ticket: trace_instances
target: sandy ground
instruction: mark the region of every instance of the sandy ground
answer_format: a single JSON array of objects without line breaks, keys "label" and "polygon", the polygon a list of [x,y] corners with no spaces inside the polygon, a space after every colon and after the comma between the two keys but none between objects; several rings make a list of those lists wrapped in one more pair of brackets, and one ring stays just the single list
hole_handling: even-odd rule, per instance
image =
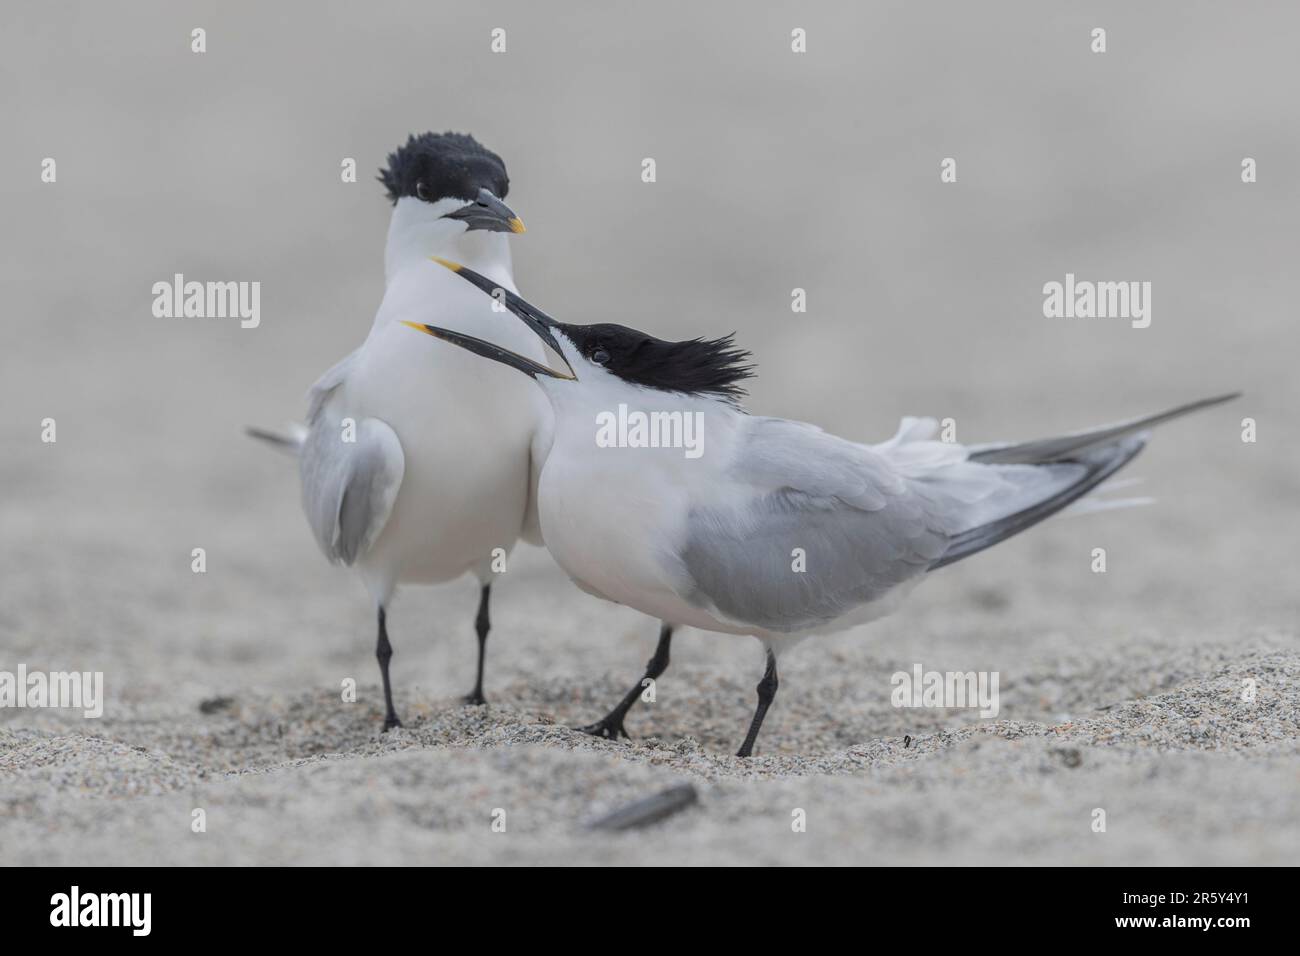
[{"label": "sandy ground", "polygon": [[[1300,607],[1294,559],[1300,486],[1294,271],[1300,152],[1292,44],[1300,13],[1108,6],[1078,17],[1030,4],[933,16],[907,4],[799,12],[811,39],[806,60],[788,54],[790,15],[725,5],[563,15],[503,4],[512,52],[489,60],[485,17],[412,4],[380,19],[347,5],[259,19],[256,10],[160,5],[131,21],[89,4],[52,21],[45,5],[11,5],[0,39],[0,69],[22,94],[4,101],[3,345],[0,364],[0,669],[104,671],[108,701],[99,721],[54,711],[0,710],[0,863],[1292,863],[1300,849]],[[754,760],[736,760],[762,664],[755,641],[683,631],[655,702],[631,714],[632,743],[596,741],[567,728],[597,717],[630,685],[654,647],[655,622],[582,595],[542,551],[521,547],[496,585],[485,710],[460,704],[474,673],[473,582],[403,593],[392,613],[393,675],[406,729],[382,736],[371,616],[361,584],[319,557],[299,512],[293,466],[241,437],[244,423],[276,424],[300,414],[305,386],[364,335],[379,297],[386,209],[374,183],[339,184],[338,157],[355,155],[366,172],[411,128],[471,128],[507,157],[514,205],[531,227],[515,246],[520,287],[562,318],[616,318],[667,337],[736,330],[761,366],[750,409],[810,420],[855,440],[889,436],[901,414],[954,415],[962,441],[1028,438],[1143,413],[1206,394],[1244,387],[1245,400],[1163,429],[1132,469],[1156,505],[1057,521],[926,581],[896,617],[791,651]],[[1065,274],[1155,283],[1153,326],[1044,320],[1040,288]],[[149,287],[173,274],[263,281],[263,325],[152,318]],[[1000,673],[1000,715],[891,707],[889,675],[919,663],[927,669]],[[654,827],[612,835],[584,828],[602,813],[681,782],[695,785],[700,802]],[[1111,27],[1109,60],[1078,51],[1095,16]],[[204,59],[187,52],[188,30],[203,22],[212,38]],[[937,184],[938,158],[958,155],[958,184]],[[1260,156],[1260,183],[1239,183],[1240,156]],[[39,183],[38,158],[59,157],[59,184]],[[791,317],[790,288],[808,288],[810,313]],[[638,181],[644,155],[659,157],[659,182]],[[44,417],[58,419],[57,444],[39,442]],[[1239,441],[1245,416],[1259,422],[1259,442]],[[207,573],[190,572],[193,547],[207,549]],[[1090,572],[1094,547],[1107,548],[1107,573]]]},{"label": "sandy ground", "polygon": [[[399,655],[399,698],[409,726],[384,736],[377,733],[377,687],[368,683],[358,704],[344,705],[327,685],[291,694],[206,682],[200,673],[160,699],[115,699],[93,733],[74,721],[11,719],[0,737],[5,863],[816,863],[1288,863],[1297,849],[1297,683],[1300,655],[1265,635],[1233,646],[1181,646],[1152,639],[1113,655],[1077,650],[1061,634],[1021,649],[1000,720],[983,722],[944,712],[893,710],[883,699],[884,674],[908,662],[848,644],[793,659],[757,756],[747,762],[728,755],[742,731],[752,696],[744,667],[726,668],[687,634],[673,676],[662,680],[659,702],[630,722],[636,743],[596,741],[565,726],[590,716],[619,689],[613,676],[505,676],[497,667],[489,708],[470,708],[408,680],[429,653]],[[622,834],[593,833],[584,825],[619,805],[683,782],[695,784],[700,803],[661,824]],[[521,655],[517,640],[503,632],[498,656],[542,662],[570,641],[535,642]],[[927,664],[965,658],[956,644],[927,648]],[[204,716],[197,704],[225,693],[229,709]],[[1237,700],[1245,677],[1263,688],[1252,706]],[[207,833],[189,832],[195,807],[206,812]],[[1097,807],[1106,810],[1106,833],[1090,830]],[[807,832],[791,831],[795,808],[806,812]],[[505,833],[491,829],[498,811],[505,810]],[[996,617],[972,630],[996,630]]]}]

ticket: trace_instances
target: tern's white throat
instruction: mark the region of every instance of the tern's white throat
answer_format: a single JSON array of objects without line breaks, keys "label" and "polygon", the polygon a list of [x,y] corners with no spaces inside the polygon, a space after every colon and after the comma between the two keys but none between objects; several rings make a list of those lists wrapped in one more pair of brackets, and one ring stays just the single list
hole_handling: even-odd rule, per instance
[{"label": "tern's white throat", "polygon": [[431,256],[436,256],[465,264],[487,275],[512,274],[511,259],[507,233],[479,229],[468,231],[464,221],[445,218],[446,214],[464,206],[468,201],[454,198],[445,198],[433,203],[423,202],[413,197],[402,197],[396,203],[390,223],[385,250],[385,276],[388,283],[400,272],[412,266],[427,267]]}]

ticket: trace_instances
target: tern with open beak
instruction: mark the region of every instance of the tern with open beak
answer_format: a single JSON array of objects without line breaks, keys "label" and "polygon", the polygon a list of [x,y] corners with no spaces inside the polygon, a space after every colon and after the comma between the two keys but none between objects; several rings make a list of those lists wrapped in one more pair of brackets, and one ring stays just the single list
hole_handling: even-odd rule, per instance
[{"label": "tern with open beak", "polygon": [[[555,559],[584,590],[665,620],[714,632],[755,635],[767,650],[755,711],[738,756],[749,756],[776,691],[778,656],[806,637],[848,629],[886,614],[927,574],[1004,541],[1085,497],[1143,450],[1153,426],[1236,397],[1225,394],[1124,423],[1027,443],[967,446],[935,440],[937,425],[932,419],[904,418],[896,435],[876,445],[855,444],[798,421],[746,415],[738,403],[752,367],[730,338],[668,342],[617,324],[562,324],[474,269],[443,262],[464,280],[501,300],[548,352],[548,362],[509,343],[415,321],[411,327],[534,378],[554,409],[554,432],[542,462],[537,498],[542,534]],[[615,410],[669,423],[691,416],[704,440],[694,456],[669,443],[595,441],[596,424]]]}]

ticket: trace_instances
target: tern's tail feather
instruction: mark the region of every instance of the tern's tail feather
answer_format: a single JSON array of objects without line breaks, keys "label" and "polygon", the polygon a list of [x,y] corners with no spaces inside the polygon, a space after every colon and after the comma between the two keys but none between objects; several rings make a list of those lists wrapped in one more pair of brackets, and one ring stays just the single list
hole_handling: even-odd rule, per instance
[{"label": "tern's tail feather", "polygon": [[297,457],[307,435],[307,429],[301,425],[294,424],[287,426],[287,432],[275,432],[254,426],[245,426],[245,433],[249,436],[264,442],[282,452]]},{"label": "tern's tail feather", "polygon": [[969,459],[989,464],[1041,464],[1073,460],[1076,453],[1139,432],[1198,410],[1220,404],[1239,397],[1241,393],[1235,392],[1196,401],[1150,416],[1055,438],[1032,441],[1019,444],[1005,444],[974,446],[970,448]]},{"label": "tern's tail feather", "polygon": [[1144,448],[1149,433],[1138,433],[1060,461],[1083,464],[1086,469],[1080,478],[1063,489],[1020,510],[956,535],[943,555],[928,568],[933,570],[979,552],[1024,530],[1055,514],[1091,491],[1126,464]]},{"label": "tern's tail feather", "polygon": [[1016,444],[988,445],[970,448],[968,460],[985,464],[1049,465],[1071,463],[1085,466],[1083,473],[1071,484],[1014,512],[962,532],[952,539],[946,552],[929,567],[933,570],[974,554],[1002,541],[1055,514],[1086,495],[1130,461],[1145,447],[1151,427],[1195,411],[1239,397],[1239,392],[1194,402],[1145,418],[1061,437]]}]

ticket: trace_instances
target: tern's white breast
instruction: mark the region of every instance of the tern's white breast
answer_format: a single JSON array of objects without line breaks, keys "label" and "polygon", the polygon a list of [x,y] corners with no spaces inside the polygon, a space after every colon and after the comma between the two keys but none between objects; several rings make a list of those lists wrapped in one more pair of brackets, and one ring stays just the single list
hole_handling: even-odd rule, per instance
[{"label": "tern's white breast", "polygon": [[[556,411],[555,438],[542,473],[538,491],[541,523],[548,549],[570,576],[590,592],[674,623],[730,633],[750,633],[749,629],[724,623],[682,599],[690,589],[678,556],[685,540],[693,506],[726,492],[726,467],[731,456],[738,415],[715,402],[666,393],[636,389],[589,379],[581,383],[548,383]],[[630,411],[703,414],[703,454],[691,459],[681,447],[602,447],[597,441],[597,415],[617,412],[619,403],[631,403]]]},{"label": "tern's white breast", "polygon": [[[548,414],[544,397],[527,376],[401,325],[403,320],[438,325],[477,336],[541,360],[539,340],[508,312],[494,312],[490,298],[438,264],[430,262],[403,271],[391,281],[373,328],[353,371],[338,393],[331,413],[382,419],[396,431],[405,457],[405,474],[389,522],[369,553],[359,563],[363,573],[404,583],[431,583],[454,578],[491,558],[495,548],[510,550],[520,533],[527,503],[529,476],[529,445],[540,414]],[[514,290],[505,272],[491,277]]]}]

